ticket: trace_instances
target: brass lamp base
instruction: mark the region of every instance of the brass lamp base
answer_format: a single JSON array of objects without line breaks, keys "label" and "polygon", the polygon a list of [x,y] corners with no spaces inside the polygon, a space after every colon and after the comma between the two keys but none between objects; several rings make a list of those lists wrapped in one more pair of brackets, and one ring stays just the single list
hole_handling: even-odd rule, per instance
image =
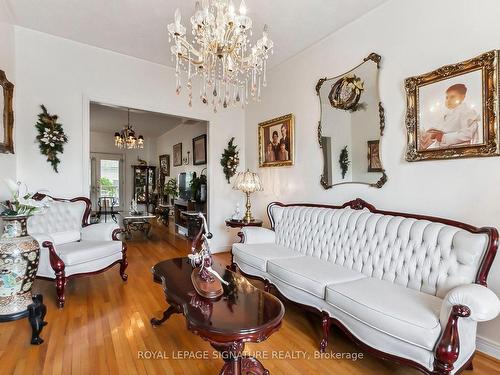
[{"label": "brass lamp base", "polygon": [[246,192],[246,212],[243,221],[247,223],[250,223],[253,219],[251,212],[250,193],[251,192]]}]

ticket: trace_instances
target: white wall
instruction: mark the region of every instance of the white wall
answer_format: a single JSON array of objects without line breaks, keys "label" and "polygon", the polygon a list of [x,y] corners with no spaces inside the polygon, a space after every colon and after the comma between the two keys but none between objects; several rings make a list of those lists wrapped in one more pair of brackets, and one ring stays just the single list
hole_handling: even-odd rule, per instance
[{"label": "white wall", "polygon": [[158,161],[156,147],[157,140],[155,138],[145,137],[144,149],[126,150],[119,150],[114,144],[114,139],[113,134],[95,131],[91,131],[90,136],[90,152],[93,153],[118,154],[122,156],[123,162],[124,183],[123,200],[122,208],[126,210],[130,207],[130,203],[132,199],[133,189],[133,179],[134,175],[132,167],[134,165],[138,165],[138,158],[146,161],[151,166],[158,166]]},{"label": "white wall", "polygon": [[[0,17],[0,70],[4,71],[9,81],[16,84],[15,77],[15,38],[14,27],[9,24],[2,22]],[[10,193],[3,182],[3,179],[9,179],[16,180],[16,154],[4,154],[0,153],[0,200],[4,200],[10,197]],[[3,116],[3,107],[0,111],[0,116]],[[2,14],[1,3],[0,5],[0,15]],[[14,87],[15,94],[18,87]],[[18,152],[15,146],[14,152]]]},{"label": "white wall", "polygon": [[[166,154],[170,155],[170,177],[166,178],[177,178],[178,174],[182,172],[196,172],[197,176],[199,176],[203,169],[207,167],[207,165],[193,165],[193,158],[192,139],[196,137],[207,133],[207,125],[204,121],[200,123],[190,125],[186,124],[182,124],[167,132],[157,138],[157,154],[160,155]],[[173,165],[173,145],[182,142],[182,154],[183,158],[187,158],[187,152],[190,151],[189,164],[175,167]],[[218,159],[213,160],[217,169],[218,163]]]},{"label": "white wall", "polygon": [[[405,78],[430,71],[440,66],[465,60],[492,49],[500,48],[498,15],[500,11],[500,2],[493,0],[470,1],[464,0],[403,0],[391,0],[288,61],[273,69],[268,76],[268,86],[263,92],[262,102],[249,107],[246,113],[246,154],[247,168],[260,171],[266,191],[252,195],[255,217],[263,217],[266,203],[275,200],[290,202],[318,202],[336,204],[360,197],[379,208],[440,216],[467,222],[479,226],[486,225],[500,227],[500,157],[407,163],[404,159],[406,141],[405,124],[405,95],[403,83]],[[389,178],[388,183],[380,190],[359,185],[345,185],[326,191],[318,184],[323,165],[316,131],[319,118],[319,103],[314,88],[318,78],[336,76],[356,65],[371,52],[378,52],[382,57],[380,81],[381,99],[386,109],[386,130],[381,142],[381,156]],[[296,161],[293,167],[258,170],[257,135],[257,124],[262,121],[292,112],[296,116]],[[500,348],[500,318],[479,326],[481,349],[486,351],[488,340]],[[489,287],[500,294],[500,257],[497,257],[489,275]]]},{"label": "white wall", "polygon": [[[18,177],[34,189],[47,187],[55,196],[89,195],[89,100],[209,121],[209,137],[212,132],[217,135],[208,145],[208,159],[214,161],[209,172],[209,193],[211,230],[214,234],[213,246],[216,251],[228,249],[234,238],[225,230],[224,219],[231,215],[235,202],[241,198],[225,181],[222,170],[218,165],[218,160],[229,138],[234,135],[238,144],[242,145],[244,134],[244,115],[241,109],[224,110],[215,113],[195,99],[191,109],[187,104],[187,95],[185,91],[179,96],[175,96],[175,82],[173,69],[160,65],[23,28],[15,27],[17,88],[16,101],[17,120],[16,124],[18,137],[16,147],[24,151],[18,154]],[[60,173],[54,173],[39,151],[35,142],[36,130],[34,126],[39,107],[43,102],[51,113],[57,113],[70,139],[61,158]]]}]

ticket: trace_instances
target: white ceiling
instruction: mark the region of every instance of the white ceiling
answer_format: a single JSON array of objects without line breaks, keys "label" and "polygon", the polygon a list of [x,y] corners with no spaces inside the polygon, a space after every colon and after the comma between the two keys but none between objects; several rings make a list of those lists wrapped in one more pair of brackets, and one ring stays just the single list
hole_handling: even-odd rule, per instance
[{"label": "white ceiling", "polygon": [[[169,115],[153,112],[131,109],[130,112],[130,122],[137,134],[146,137],[157,137],[171,130],[180,125],[185,125],[198,124],[200,121],[177,116]],[[127,123],[127,108],[96,103],[91,103],[90,108],[90,117],[91,131],[113,134],[123,128]]]},{"label": "white ceiling", "polygon": [[[25,27],[158,63],[170,65],[168,38],[165,26],[173,20],[174,10],[179,7],[183,15],[183,22],[187,27],[194,8],[195,0],[45,0],[41,1],[25,0],[0,0],[5,3],[5,11],[0,6],[0,12],[6,13],[0,19],[8,17],[12,23]],[[388,0],[246,0],[249,15],[254,21],[254,41],[260,36],[264,23],[270,26],[270,36],[275,42],[274,54],[269,62],[270,67],[277,65]],[[238,8],[240,0],[233,0]]]}]

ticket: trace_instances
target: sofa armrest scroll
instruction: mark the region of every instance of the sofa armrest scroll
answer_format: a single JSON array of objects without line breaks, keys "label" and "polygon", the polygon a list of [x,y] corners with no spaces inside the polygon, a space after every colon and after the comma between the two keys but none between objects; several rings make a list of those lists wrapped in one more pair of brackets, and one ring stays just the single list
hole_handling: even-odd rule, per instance
[{"label": "sofa armrest scroll", "polygon": [[275,232],[271,230],[266,228],[256,227],[242,227],[243,238],[243,242],[247,244],[270,243],[275,243]]},{"label": "sofa armrest scroll", "polygon": [[121,228],[115,223],[96,223],[83,227],[81,231],[81,240],[100,241],[107,241],[116,240],[118,232],[115,231]]},{"label": "sofa armrest scroll", "polygon": [[445,327],[452,312],[454,306],[465,306],[470,310],[470,314],[469,318],[477,322],[492,320],[500,313],[500,302],[496,294],[487,287],[477,284],[469,284],[456,287],[449,291],[445,297],[441,308],[440,319],[442,327]]}]

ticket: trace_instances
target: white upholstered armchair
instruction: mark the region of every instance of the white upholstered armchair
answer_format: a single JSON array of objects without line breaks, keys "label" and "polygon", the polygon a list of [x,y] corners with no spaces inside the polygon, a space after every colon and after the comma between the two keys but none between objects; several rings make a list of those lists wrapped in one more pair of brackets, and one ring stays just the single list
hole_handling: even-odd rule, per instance
[{"label": "white upholstered armchair", "polygon": [[[80,197],[71,199],[62,199],[54,198],[47,210],[41,215],[31,217],[28,221],[28,233],[40,243],[40,259],[37,277],[56,281],[57,301],[60,308],[64,306],[65,298],[64,289],[68,279],[80,276],[90,275],[102,272],[119,263],[121,279],[127,281],[125,270],[128,264],[126,256],[126,244],[117,238],[123,230],[115,223],[101,223],[89,225],[88,221],[91,205],[89,198]],[[40,199],[45,196],[38,193],[35,198]]]}]

